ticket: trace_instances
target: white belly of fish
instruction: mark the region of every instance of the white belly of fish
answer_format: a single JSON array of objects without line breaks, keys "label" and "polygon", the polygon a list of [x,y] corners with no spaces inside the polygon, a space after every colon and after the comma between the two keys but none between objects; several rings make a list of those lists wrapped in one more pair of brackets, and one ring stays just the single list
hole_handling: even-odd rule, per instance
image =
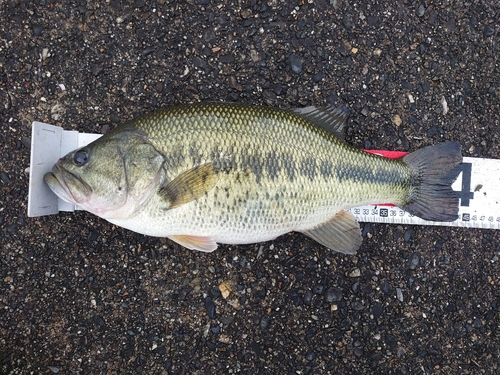
[{"label": "white belly of fish", "polygon": [[110,219],[111,223],[145,235],[159,237],[168,237],[178,241],[171,236],[186,236],[209,237],[218,243],[227,244],[247,244],[272,240],[288,232],[305,230],[324,222],[340,209],[337,205],[318,206],[313,210],[306,210],[306,205],[297,205],[289,207],[285,210],[274,202],[261,202],[256,201],[252,204],[233,206],[218,204],[208,205],[204,199],[184,205],[171,210],[163,210],[159,208],[160,203],[150,203],[133,217],[125,219]]}]

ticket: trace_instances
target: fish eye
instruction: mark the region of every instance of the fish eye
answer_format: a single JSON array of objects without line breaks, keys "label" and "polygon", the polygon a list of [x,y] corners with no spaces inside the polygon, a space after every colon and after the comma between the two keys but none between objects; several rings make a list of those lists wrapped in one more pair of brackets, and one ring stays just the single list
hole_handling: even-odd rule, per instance
[{"label": "fish eye", "polygon": [[88,160],[88,154],[85,150],[81,149],[83,150],[78,150],[74,155],[73,160],[76,166],[82,166],[86,164]]}]

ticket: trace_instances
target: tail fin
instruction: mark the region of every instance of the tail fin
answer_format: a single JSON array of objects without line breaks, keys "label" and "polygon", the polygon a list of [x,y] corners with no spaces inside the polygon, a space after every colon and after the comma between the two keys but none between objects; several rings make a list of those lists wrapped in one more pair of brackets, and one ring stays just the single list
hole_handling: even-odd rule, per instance
[{"label": "tail fin", "polygon": [[418,216],[425,220],[436,221],[455,221],[458,217],[458,208],[459,200],[456,193],[452,190],[451,186],[458,176],[461,171],[462,156],[461,153],[461,145],[457,142],[445,142],[434,146],[427,147],[406,155],[403,159],[415,172],[415,180],[416,186],[412,191],[406,204],[402,208],[409,212]]}]

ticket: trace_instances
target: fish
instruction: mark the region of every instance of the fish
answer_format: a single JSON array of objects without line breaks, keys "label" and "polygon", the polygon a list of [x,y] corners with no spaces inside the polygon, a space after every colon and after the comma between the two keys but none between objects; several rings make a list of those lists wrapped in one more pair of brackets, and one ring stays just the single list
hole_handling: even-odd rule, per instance
[{"label": "fish", "polygon": [[361,230],[356,218],[345,209],[365,204],[391,203],[425,220],[448,222],[458,219],[459,198],[451,186],[461,171],[461,147],[458,142],[448,141],[414,151],[399,159],[390,159],[362,151],[347,144],[342,137],[349,110],[344,107],[308,107],[297,109],[282,109],[233,103],[210,103],[182,104],[164,108],[123,123],[88,145],[74,150],[59,160],[43,178],[55,195],[116,225],[147,236],[166,237],[188,249],[211,252],[221,244],[247,244],[269,241],[289,232],[299,232],[331,250],[346,254],[355,254],[362,244]]}]

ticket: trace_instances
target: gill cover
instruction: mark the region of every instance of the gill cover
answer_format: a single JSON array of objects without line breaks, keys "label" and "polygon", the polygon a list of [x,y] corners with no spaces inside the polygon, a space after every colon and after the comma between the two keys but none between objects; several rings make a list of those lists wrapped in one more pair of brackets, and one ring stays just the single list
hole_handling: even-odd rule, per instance
[{"label": "gill cover", "polygon": [[45,179],[54,192],[62,198],[90,212],[107,219],[124,219],[134,214],[139,206],[148,198],[164,177],[163,164],[164,158],[146,139],[143,132],[133,129],[129,129],[120,132],[112,131],[85,147],[69,153],[54,166],[52,173],[47,175]]}]

